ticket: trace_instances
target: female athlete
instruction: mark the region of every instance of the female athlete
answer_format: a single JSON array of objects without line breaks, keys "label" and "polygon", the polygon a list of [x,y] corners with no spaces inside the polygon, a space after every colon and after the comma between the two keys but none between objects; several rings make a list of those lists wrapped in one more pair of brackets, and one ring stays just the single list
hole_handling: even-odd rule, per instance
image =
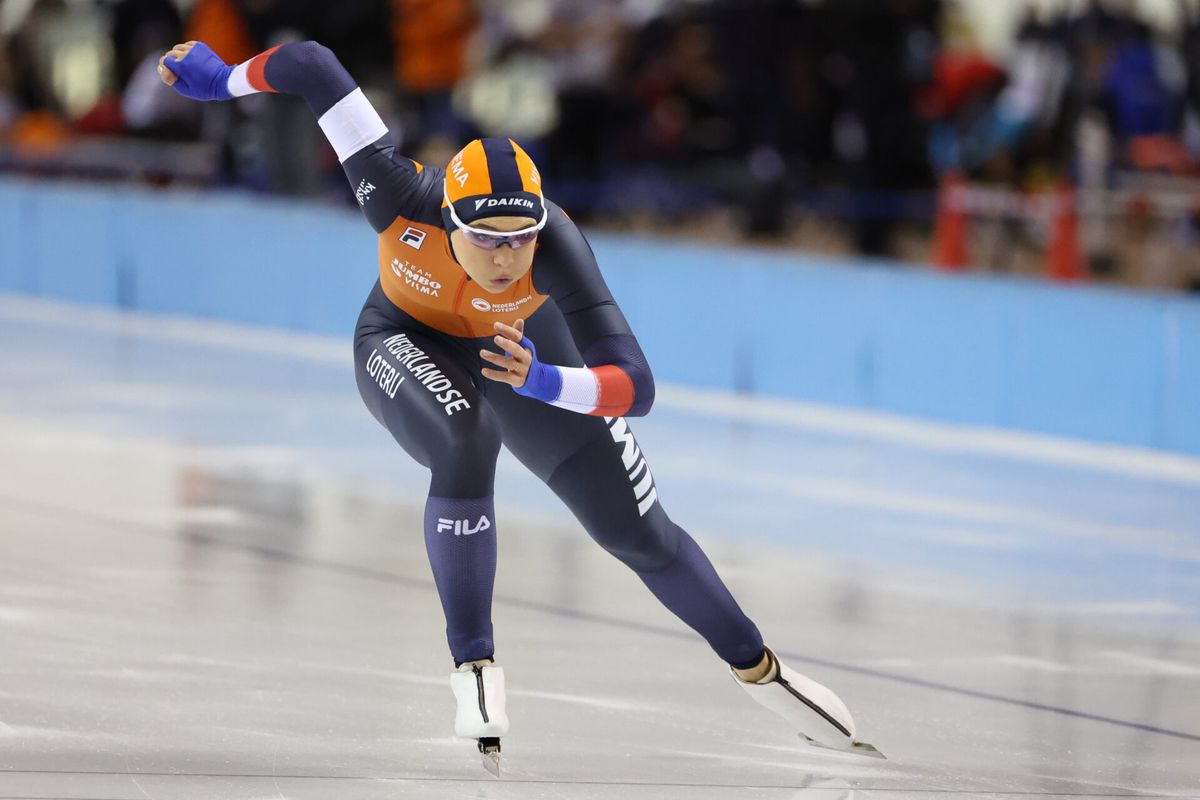
[{"label": "female athlete", "polygon": [[662,508],[650,467],[624,417],[646,415],[655,397],[652,376],[637,340],[610,293],[583,234],[561,209],[544,197],[539,170],[512,139],[486,138],[469,142],[444,169],[415,163],[386,143],[386,125],[332,52],[314,41],[280,45],[236,66],[227,65],[204,43],[175,45],[159,62],[162,80],[195,100],[225,100],[258,92],[297,94],[307,101],[342,164],[364,214],[379,236],[379,277],[359,317],[354,343],[357,383],[365,405],[407,453],[432,472],[423,525],[426,548],[444,612],[454,668],[449,678],[457,704],[455,733],[478,741],[485,767],[499,775],[500,739],[508,731],[503,670],[495,663],[491,608],[497,553],[497,524],[493,509],[494,474],[501,442],[562,499],[598,544],[632,569],[658,599],[706,641],[754,699],[791,722],[804,738],[833,748],[871,752],[873,748],[855,741],[855,726],[846,707],[831,690],[781,664],[722,582],[700,547]]}]

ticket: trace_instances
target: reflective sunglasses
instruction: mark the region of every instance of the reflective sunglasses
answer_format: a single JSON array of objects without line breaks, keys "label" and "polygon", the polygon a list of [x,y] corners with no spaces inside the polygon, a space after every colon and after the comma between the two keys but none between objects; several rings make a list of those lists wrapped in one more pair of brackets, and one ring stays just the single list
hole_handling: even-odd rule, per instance
[{"label": "reflective sunglasses", "polygon": [[468,242],[477,247],[487,250],[494,250],[505,244],[509,245],[511,249],[515,250],[530,244],[536,239],[539,232],[547,224],[548,210],[543,201],[543,212],[540,220],[534,226],[510,232],[502,232],[473,227],[462,222],[455,211],[454,206],[446,196],[446,202],[449,209],[451,218],[456,226],[464,235]]}]

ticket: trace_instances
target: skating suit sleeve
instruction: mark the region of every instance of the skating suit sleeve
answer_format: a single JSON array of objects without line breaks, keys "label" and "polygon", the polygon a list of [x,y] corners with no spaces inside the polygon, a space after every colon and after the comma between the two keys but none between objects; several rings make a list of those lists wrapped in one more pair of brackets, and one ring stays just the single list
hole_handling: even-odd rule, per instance
[{"label": "skating suit sleeve", "polygon": [[397,217],[427,204],[432,182],[421,178],[422,165],[399,154],[388,141],[388,129],[365,95],[331,50],[317,42],[305,41],[272,48],[233,68],[228,78],[228,92],[235,97],[260,92],[273,92],[297,95],[306,99],[346,173],[357,200],[371,226],[382,234]]},{"label": "skating suit sleeve", "polygon": [[655,390],[652,373],[639,344],[604,280],[592,250],[582,233],[560,208],[549,202],[549,222],[539,237],[539,247],[534,264],[534,282],[538,291],[549,295],[563,314],[575,343],[587,368],[555,367],[561,374],[561,383],[551,404],[581,413],[610,417],[646,415],[653,404]]}]

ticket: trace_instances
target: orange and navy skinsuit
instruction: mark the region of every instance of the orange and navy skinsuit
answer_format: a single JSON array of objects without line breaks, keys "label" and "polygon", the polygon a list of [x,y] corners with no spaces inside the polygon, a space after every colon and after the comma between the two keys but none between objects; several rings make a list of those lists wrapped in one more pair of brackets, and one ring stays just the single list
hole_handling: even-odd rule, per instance
[{"label": "orange and navy skinsuit", "polygon": [[[634,570],[657,598],[707,640],[724,661],[738,666],[756,664],[764,652],[760,634],[736,603],[697,544],[663,510],[651,470],[624,417],[647,413],[653,399],[653,381],[642,351],[604,281],[586,239],[562,210],[547,200],[547,223],[539,235],[532,269],[502,293],[494,295],[475,286],[454,258],[446,226],[442,168],[423,166],[399,154],[386,141],[386,128],[332,52],[308,41],[267,51],[219,76],[228,95],[195,87],[212,76],[198,67],[187,79],[201,99],[276,90],[305,97],[340,159],[363,212],[379,236],[379,277],[360,314],[354,345],[357,384],[366,406],[409,454],[432,471],[425,523],[427,549],[447,621],[447,636],[456,663],[492,656],[490,605],[495,564],[494,477],[501,442],[560,497],[599,544]],[[516,394],[509,385],[485,380],[480,373],[479,348],[489,347],[493,321],[512,322],[526,318],[525,332],[544,362],[576,370],[573,395],[548,403]]]}]

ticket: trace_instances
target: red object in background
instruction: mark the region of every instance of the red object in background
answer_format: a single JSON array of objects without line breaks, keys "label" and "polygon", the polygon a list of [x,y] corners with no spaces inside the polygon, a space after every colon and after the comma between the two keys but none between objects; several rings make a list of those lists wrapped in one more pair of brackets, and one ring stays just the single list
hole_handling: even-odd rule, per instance
[{"label": "red object in background", "polygon": [[1155,171],[1176,174],[1196,174],[1197,167],[1185,145],[1175,137],[1165,134],[1134,136],[1129,142],[1126,148],[1127,157],[1131,165],[1136,169],[1147,171]]},{"label": "red object in background", "polygon": [[936,266],[950,270],[963,270],[969,265],[969,254],[967,241],[969,220],[966,211],[966,199],[967,185],[963,174],[953,170],[944,176],[938,196],[938,206],[935,227],[933,261]]},{"label": "red object in background", "polygon": [[125,127],[120,96],[114,93],[110,93],[101,97],[99,101],[81,117],[75,121],[73,128],[76,133],[88,135],[117,135],[125,132]]},{"label": "red object in background", "polygon": [[917,103],[921,115],[928,119],[943,119],[954,115],[962,104],[977,92],[988,92],[996,90],[1005,81],[1005,72],[989,60],[976,52],[940,52],[935,58],[932,84],[919,92]]},{"label": "red object in background", "polygon": [[1046,272],[1049,277],[1062,281],[1076,281],[1085,277],[1085,272],[1078,234],[1078,224],[1077,191],[1071,183],[1064,181],[1057,188],[1053,198],[1052,209],[1051,234],[1046,257]]}]

